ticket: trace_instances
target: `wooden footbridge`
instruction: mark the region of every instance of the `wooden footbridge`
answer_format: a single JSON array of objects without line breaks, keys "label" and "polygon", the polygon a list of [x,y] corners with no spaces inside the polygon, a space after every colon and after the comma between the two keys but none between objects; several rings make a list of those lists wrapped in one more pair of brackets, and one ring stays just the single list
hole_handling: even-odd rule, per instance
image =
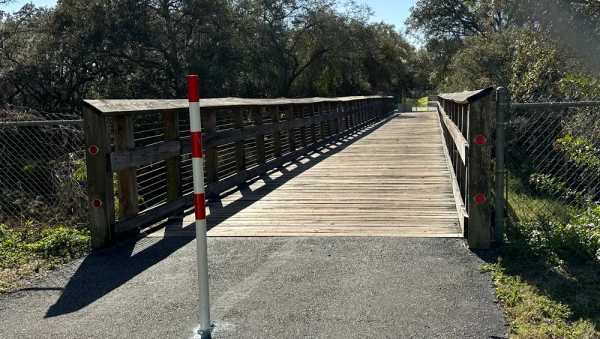
[{"label": "wooden footbridge", "polygon": [[[491,100],[492,89],[440,95],[427,112],[395,113],[393,97],[359,97],[292,99],[207,99],[201,101],[202,112],[209,237],[297,236],[391,236],[414,237],[467,237],[471,248],[489,248],[491,239],[490,213],[491,187]],[[93,247],[97,248],[109,246],[124,237],[141,232],[153,237],[194,236],[193,214],[186,212],[192,205],[188,108],[186,100],[89,100],[84,103],[84,120],[87,143],[87,167]]]}]

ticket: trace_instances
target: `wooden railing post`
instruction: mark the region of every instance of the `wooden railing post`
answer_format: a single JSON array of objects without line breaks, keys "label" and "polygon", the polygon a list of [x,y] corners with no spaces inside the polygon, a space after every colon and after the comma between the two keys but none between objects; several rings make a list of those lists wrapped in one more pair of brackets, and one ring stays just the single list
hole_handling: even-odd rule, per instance
[{"label": "wooden railing post", "polygon": [[[255,138],[256,144],[257,160],[259,164],[263,164],[266,162],[265,145],[264,138],[266,137],[263,135],[257,135]],[[263,125],[263,106],[254,106],[252,110],[254,123],[256,126]]]},{"label": "wooden railing post", "polygon": [[[306,132],[306,128],[305,126],[300,128],[300,137],[301,147],[303,148],[307,146],[307,139]],[[307,107],[307,105],[300,105],[300,117],[302,120],[305,116],[305,111]]]},{"label": "wooden railing post", "polygon": [[[339,134],[340,128],[340,120],[342,119],[337,118],[335,119],[334,119],[332,127],[332,135],[335,135]],[[329,104],[331,113],[337,113],[339,112],[337,103],[332,103],[330,102]]]},{"label": "wooden railing post", "polygon": [[[204,153],[206,184],[217,182],[219,180],[218,163],[218,152],[217,147],[212,147],[208,148],[205,148]],[[208,135],[217,132],[216,119],[216,110],[211,108],[201,110],[204,121],[203,125],[204,129],[204,133]]]},{"label": "wooden railing post", "polygon": [[[244,140],[242,139],[234,142],[234,159],[235,163],[236,173],[240,173],[246,169]],[[232,108],[233,128],[236,129],[242,129],[244,126],[243,122],[244,108],[242,107],[236,107]]]},{"label": "wooden railing post", "polygon": [[[138,214],[139,210],[136,169],[137,168],[133,167],[132,168],[124,169],[117,172],[117,184],[118,189],[117,193],[119,205],[118,215],[118,219],[124,219]],[[133,115],[119,115],[114,117],[114,143],[115,151],[124,151],[135,147],[134,136]]]},{"label": "wooden railing post", "polygon": [[[321,121],[320,126],[320,136],[321,140],[325,140],[327,136],[326,135],[325,127],[327,123],[328,127],[329,126],[331,125],[329,120],[325,121]],[[319,112],[322,117],[326,114],[330,113],[328,112],[326,112],[326,103],[321,103],[320,108],[320,112]],[[329,127],[328,128],[329,131]]]},{"label": "wooden railing post", "polygon": [[[294,131],[293,127],[288,130],[288,140],[289,152],[294,152],[296,149],[296,143]],[[289,121],[293,121],[294,119],[294,105],[289,105],[287,110],[286,113],[286,120]]]},{"label": "wooden railing post", "polygon": [[[273,133],[273,137],[274,156],[279,158],[282,154],[281,143],[281,133],[278,131]],[[271,108],[270,106],[272,120],[273,122],[278,123],[280,120],[279,111],[279,107],[277,106],[272,106]]]},{"label": "wooden railing post", "polygon": [[474,102],[469,105],[468,129],[469,133],[468,141],[469,145],[467,175],[468,179],[467,188],[468,229],[468,239],[469,247],[475,249],[488,249],[490,246],[492,233],[490,216],[491,188],[491,142],[492,138],[491,119],[491,93],[481,99]]},{"label": "wooden railing post", "polygon": [[[317,136],[316,127],[316,123],[315,125],[314,123],[310,125],[311,137],[311,144],[315,144],[317,141]],[[315,116],[315,104],[310,104],[309,106],[310,110],[309,114],[311,117]]]},{"label": "wooden railing post", "polygon": [[[166,181],[167,187],[167,200],[172,200],[182,196],[181,169],[181,156],[176,156],[165,160]],[[177,112],[173,111],[162,112],[162,117],[164,125],[164,141],[175,141],[179,140],[180,129],[179,122],[179,118]]]},{"label": "wooden railing post", "polygon": [[110,225],[115,221],[114,209],[114,200],[113,173],[107,171],[107,158],[112,151],[111,144],[111,128],[104,117],[84,105],[83,111],[84,125],[84,130],[86,141],[86,163],[88,198],[89,214],[92,248],[97,249],[110,246],[113,240],[113,233]]}]

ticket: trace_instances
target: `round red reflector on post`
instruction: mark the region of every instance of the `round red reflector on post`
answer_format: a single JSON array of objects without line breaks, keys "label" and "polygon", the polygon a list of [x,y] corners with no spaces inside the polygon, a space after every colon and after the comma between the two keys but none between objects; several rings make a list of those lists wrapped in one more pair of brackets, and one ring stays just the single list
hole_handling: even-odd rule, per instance
[{"label": "round red reflector on post", "polygon": [[486,142],[486,138],[484,136],[480,135],[475,138],[475,143],[478,145],[482,145]]},{"label": "round red reflector on post", "polygon": [[480,194],[475,197],[475,202],[478,204],[483,204],[486,200],[485,196]]},{"label": "round red reflector on post", "polygon": [[93,155],[96,155],[99,151],[98,147],[94,145],[93,145],[89,148],[89,152]]},{"label": "round red reflector on post", "polygon": [[102,206],[102,202],[98,199],[95,200],[94,199],[92,203],[95,208],[100,208]]}]

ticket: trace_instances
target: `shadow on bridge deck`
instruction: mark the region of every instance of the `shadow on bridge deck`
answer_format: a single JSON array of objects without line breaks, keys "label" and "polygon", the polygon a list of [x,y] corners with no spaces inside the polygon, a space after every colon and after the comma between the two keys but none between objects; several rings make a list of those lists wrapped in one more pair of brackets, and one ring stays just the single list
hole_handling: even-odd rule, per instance
[{"label": "shadow on bridge deck", "polygon": [[[65,287],[45,287],[36,289],[62,291],[59,298],[46,312],[45,318],[55,317],[81,310],[125,284],[132,279],[193,241],[195,236],[195,228],[193,223],[187,222],[186,215],[193,217],[192,212],[185,215],[175,216],[165,223],[159,225],[156,231],[124,242],[110,249],[97,251],[86,257],[72,274]],[[269,180],[270,175],[262,176],[229,193],[229,197],[238,192],[242,194],[252,193],[264,197],[295,177],[330,157],[342,151],[350,145],[371,134],[391,119],[408,119],[409,117],[395,116],[357,132],[333,144],[304,156],[276,171],[288,174],[272,180],[270,185],[264,185],[256,189],[255,185],[261,180]],[[208,203],[212,216],[207,219],[209,228],[213,228],[225,220],[248,207],[248,203],[244,200],[232,201],[225,197]],[[214,217],[218,210],[220,218]]]},{"label": "shadow on bridge deck", "polygon": [[[390,141],[403,138],[414,144],[424,140],[437,141],[440,133],[431,126],[431,114],[419,112],[399,115],[304,157],[210,203],[210,238],[208,242],[211,309],[216,326],[213,338],[293,338],[303,336],[337,338],[354,336],[396,338],[400,335],[415,337],[483,338],[504,336],[507,329],[501,312],[496,306],[490,277],[476,270],[481,261],[458,239],[409,239],[401,237],[262,237],[250,238],[220,237],[237,229],[236,218],[248,212],[261,214],[266,224],[236,231],[245,236],[263,228],[263,234],[289,235],[269,228],[274,219],[287,213],[300,213],[295,222],[300,226],[310,213],[298,212],[298,206],[317,201],[309,210],[316,211],[328,201],[334,203],[332,218],[338,218],[342,232],[311,232],[320,235],[339,235],[356,234],[342,216],[357,217],[348,210],[361,210],[363,232],[381,236],[371,228],[385,220],[389,223],[414,222],[414,228],[431,230],[430,222],[450,232],[457,231],[449,212],[440,207],[448,196],[446,173],[438,160],[437,147],[431,146],[426,154],[405,144]],[[98,251],[55,272],[34,284],[0,300],[0,338],[74,337],[117,338],[190,338],[197,323],[197,286],[193,224],[184,215],[175,217],[152,234],[126,241],[110,249]],[[404,209],[400,203],[412,200],[431,207],[419,211],[424,220],[420,223],[409,217],[414,205]],[[304,225],[292,235],[304,235],[322,226]],[[322,186],[303,201],[308,184]],[[375,160],[387,154],[389,159],[401,157],[395,165]],[[265,203],[277,205],[276,210],[264,211],[259,208]],[[353,185],[343,183],[351,176],[364,180]],[[334,168],[335,163],[344,160],[348,166],[342,170]],[[334,189],[333,194],[323,195],[326,185]],[[375,207],[394,210],[398,213],[385,213]],[[433,193],[442,198],[427,202]],[[294,227],[291,218],[284,227]],[[368,167],[367,171],[357,171],[360,166]],[[368,143],[376,145],[379,150],[369,148]],[[396,227],[405,233],[407,227]],[[420,162],[412,158],[424,156]],[[369,206],[368,199],[377,201]]]},{"label": "shadow on bridge deck", "polygon": [[[420,112],[399,114],[320,149],[229,192],[220,199],[209,202],[209,236],[381,236],[460,237],[456,214],[448,174],[440,145],[423,144],[416,148],[412,147],[426,140],[437,143],[440,136],[433,123],[435,114]],[[160,226],[153,232],[125,242],[112,249],[94,252],[83,260],[70,277],[64,288],[48,287],[62,292],[57,300],[46,312],[46,317],[54,317],[78,311],[124,285],[135,277],[193,241],[196,232],[189,213],[174,217]],[[335,168],[338,161],[344,163],[345,168]],[[275,207],[266,209],[265,203]],[[402,140],[410,143],[393,143]],[[367,167],[362,172],[357,167]]]},{"label": "shadow on bridge deck", "polygon": [[[316,151],[256,179],[244,186],[231,191],[219,199],[209,202],[207,209],[208,236],[391,236],[414,237],[461,237],[462,233],[458,221],[448,166],[444,154],[437,116],[432,112],[413,112],[395,115],[386,121]],[[195,236],[193,213],[188,213],[171,219],[150,236],[154,237],[173,236]]]}]

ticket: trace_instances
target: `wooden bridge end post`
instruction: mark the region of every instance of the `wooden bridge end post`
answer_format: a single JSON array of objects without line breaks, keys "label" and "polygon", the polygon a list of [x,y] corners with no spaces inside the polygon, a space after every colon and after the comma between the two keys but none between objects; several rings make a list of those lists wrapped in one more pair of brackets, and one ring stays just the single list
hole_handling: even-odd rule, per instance
[{"label": "wooden bridge end post", "polygon": [[84,130],[86,141],[86,163],[88,196],[89,216],[89,220],[91,235],[92,248],[97,249],[107,247],[111,245],[114,237],[111,225],[115,221],[114,208],[114,198],[113,173],[107,171],[107,160],[112,150],[111,141],[111,126],[108,125],[108,119],[84,105],[83,111],[84,125]]},{"label": "wooden bridge end post", "polygon": [[[117,171],[117,193],[119,206],[118,217],[119,220],[128,218],[136,215],[139,213],[138,190],[136,168],[134,167]],[[123,151],[131,149],[135,147],[134,136],[134,132],[133,115],[129,114],[125,115],[118,115],[113,118],[114,128],[114,143],[115,151]]]},{"label": "wooden bridge end post", "polygon": [[492,138],[491,133],[492,116],[491,93],[481,99],[469,104],[468,139],[469,146],[467,174],[468,179],[467,188],[467,206],[469,219],[468,222],[468,243],[470,248],[475,249],[490,249],[492,234],[490,215],[491,191],[491,151],[492,147],[491,142]]}]

